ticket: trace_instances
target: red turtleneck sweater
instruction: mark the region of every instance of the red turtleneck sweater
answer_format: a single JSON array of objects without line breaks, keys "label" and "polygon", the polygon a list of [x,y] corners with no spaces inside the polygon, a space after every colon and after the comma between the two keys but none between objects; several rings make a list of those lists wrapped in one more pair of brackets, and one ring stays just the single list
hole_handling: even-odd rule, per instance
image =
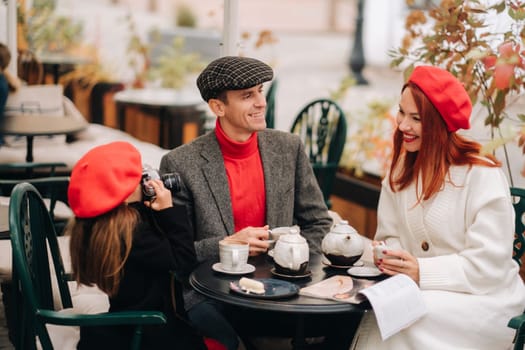
[{"label": "red turtleneck sweater", "polygon": [[237,142],[229,138],[222,129],[217,119],[215,133],[223,155],[229,185],[234,221],[235,233],[248,226],[261,227],[265,225],[266,219],[266,204],[264,174],[258,146],[257,134],[255,131],[252,135],[246,142]]}]

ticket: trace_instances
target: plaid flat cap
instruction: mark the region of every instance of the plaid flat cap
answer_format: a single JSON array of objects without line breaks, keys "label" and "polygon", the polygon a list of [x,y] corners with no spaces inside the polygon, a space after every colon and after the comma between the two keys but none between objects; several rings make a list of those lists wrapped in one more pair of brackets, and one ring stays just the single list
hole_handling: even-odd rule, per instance
[{"label": "plaid flat cap", "polygon": [[217,97],[219,93],[229,90],[238,90],[252,87],[273,79],[273,71],[270,66],[256,59],[245,57],[229,56],[225,56],[212,61],[201,73],[197,79],[197,85],[200,91],[202,98],[207,102],[209,99]]}]

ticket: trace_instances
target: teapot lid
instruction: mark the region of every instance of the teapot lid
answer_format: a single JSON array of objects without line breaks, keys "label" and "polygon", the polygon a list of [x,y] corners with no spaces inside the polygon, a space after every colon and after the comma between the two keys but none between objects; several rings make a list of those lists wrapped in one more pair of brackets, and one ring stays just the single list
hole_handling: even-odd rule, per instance
[{"label": "teapot lid", "polygon": [[348,234],[353,233],[357,233],[357,231],[351,226],[349,224],[347,220],[341,220],[339,223],[335,224],[331,231],[331,232],[338,233],[344,233]]},{"label": "teapot lid", "polygon": [[302,243],[306,242],[306,239],[302,236],[301,235],[296,233],[295,234],[291,233],[293,234],[286,234],[282,235],[279,237],[279,241],[283,241],[289,243]]}]

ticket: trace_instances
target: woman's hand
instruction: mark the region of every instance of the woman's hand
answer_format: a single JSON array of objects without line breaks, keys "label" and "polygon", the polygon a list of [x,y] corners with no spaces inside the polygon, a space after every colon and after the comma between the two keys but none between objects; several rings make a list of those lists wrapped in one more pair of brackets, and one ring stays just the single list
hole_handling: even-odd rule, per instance
[{"label": "woman's hand", "polygon": [[268,225],[261,227],[252,227],[250,226],[243,229],[226,238],[227,239],[239,240],[244,241],[249,243],[249,255],[253,256],[261,254],[267,251],[269,247],[269,242],[267,241],[269,237],[269,226]]},{"label": "woman's hand", "polygon": [[144,201],[144,204],[154,210],[159,211],[173,206],[172,199],[172,195],[170,190],[165,188],[163,182],[158,179],[153,180],[149,180],[146,184],[154,189],[155,193],[155,197],[150,201]]},{"label": "woman's hand", "polygon": [[384,241],[379,241],[373,240],[371,243],[373,255],[373,261],[376,266],[378,265],[378,259],[376,255],[376,247],[380,246],[384,246],[386,245]]},{"label": "woman's hand", "polygon": [[412,255],[406,251],[402,250],[392,250],[385,247],[382,258],[378,259],[375,262],[380,271],[388,275],[395,275],[401,273],[405,274],[411,278],[419,285],[419,266],[417,258]]}]

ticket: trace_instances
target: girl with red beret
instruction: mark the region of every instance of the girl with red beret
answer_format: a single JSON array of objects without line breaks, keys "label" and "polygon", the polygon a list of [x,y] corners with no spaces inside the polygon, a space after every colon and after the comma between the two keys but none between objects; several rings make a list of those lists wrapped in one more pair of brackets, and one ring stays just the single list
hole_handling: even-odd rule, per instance
[{"label": "girl with red beret", "polygon": [[[77,282],[88,285],[96,285],[109,296],[111,311],[155,310],[164,312],[168,319],[167,325],[144,327],[141,349],[206,349],[203,339],[187,321],[180,292],[174,286],[171,276],[184,280],[196,263],[196,256],[185,208],[173,205],[171,191],[165,188],[161,180],[150,180],[145,184],[154,188],[155,197],[149,201],[143,201],[142,180],[142,163],[140,153],[128,142],[115,142],[93,148],[78,161],[72,170],[67,198],[76,217],[68,225],[67,234],[71,235],[70,246],[73,275]],[[128,349],[132,334],[131,327],[121,326],[117,327],[82,327],[78,349]],[[174,311],[173,296],[178,312]]]},{"label": "girl with red beret", "polygon": [[472,106],[468,95],[461,83],[448,71],[432,66],[420,66],[415,68],[402,90],[394,139],[394,149],[390,171],[383,181],[378,210],[378,225],[374,245],[381,241],[387,244],[386,256],[375,261],[379,269],[387,275],[405,274],[417,282],[428,312],[408,327],[382,341],[373,313],[366,313],[351,349],[474,349],[481,350],[507,349],[511,348],[514,331],[506,326],[510,318],[523,312],[525,305],[525,287],[518,273],[518,264],[511,258],[514,235],[514,215],[508,183],[498,161],[493,156],[480,154],[481,145],[455,132],[459,129],[468,129]]}]

